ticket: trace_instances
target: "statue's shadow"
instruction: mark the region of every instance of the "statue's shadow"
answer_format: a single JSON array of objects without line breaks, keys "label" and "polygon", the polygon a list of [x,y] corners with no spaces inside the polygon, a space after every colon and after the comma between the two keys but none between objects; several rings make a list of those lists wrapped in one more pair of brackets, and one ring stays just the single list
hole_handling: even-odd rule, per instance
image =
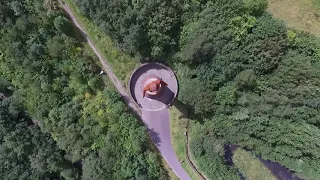
[{"label": "statue's shadow", "polygon": [[169,105],[172,101],[174,98],[174,94],[171,90],[171,89],[166,86],[164,86],[160,89],[162,90],[156,95],[154,96],[144,97],[147,98],[161,102],[167,105]]}]

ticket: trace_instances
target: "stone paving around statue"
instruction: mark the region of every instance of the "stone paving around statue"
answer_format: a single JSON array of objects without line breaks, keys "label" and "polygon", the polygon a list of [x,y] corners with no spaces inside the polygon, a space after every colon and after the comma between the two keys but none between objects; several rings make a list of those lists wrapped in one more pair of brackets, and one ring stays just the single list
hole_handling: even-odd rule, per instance
[{"label": "stone paving around statue", "polygon": [[[137,104],[143,109],[149,111],[158,111],[163,109],[167,107],[175,97],[177,93],[178,89],[178,85],[176,77],[172,71],[164,65],[157,63],[152,63],[143,65],[134,72],[131,77],[130,84],[130,89],[132,97]],[[163,94],[151,99],[152,98],[143,97],[142,87],[143,81],[148,77],[154,75],[159,77],[168,84],[165,88],[164,86]]]}]

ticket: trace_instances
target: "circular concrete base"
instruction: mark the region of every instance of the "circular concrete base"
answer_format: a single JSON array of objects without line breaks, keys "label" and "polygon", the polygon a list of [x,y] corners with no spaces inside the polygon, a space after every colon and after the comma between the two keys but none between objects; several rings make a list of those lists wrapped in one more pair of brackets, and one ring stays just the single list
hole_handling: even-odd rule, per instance
[{"label": "circular concrete base", "polygon": [[[129,84],[130,89],[130,93],[134,101],[143,109],[149,111],[158,111],[163,109],[167,107],[173,100],[177,96],[178,86],[177,80],[175,75],[171,69],[159,63],[148,63],[150,64],[145,64],[140,67],[136,70],[135,70],[131,76]],[[151,98],[145,97],[143,99],[143,93],[141,89],[142,83],[143,85],[143,80],[152,75],[158,76],[165,82],[169,85],[164,87],[163,92],[157,96]]]}]

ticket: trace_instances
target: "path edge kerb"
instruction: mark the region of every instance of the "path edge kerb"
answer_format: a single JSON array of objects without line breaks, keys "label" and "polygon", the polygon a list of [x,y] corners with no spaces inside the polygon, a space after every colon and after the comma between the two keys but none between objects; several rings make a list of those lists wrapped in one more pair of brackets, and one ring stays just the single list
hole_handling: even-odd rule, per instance
[{"label": "path edge kerb", "polygon": [[138,67],[133,70],[130,76],[130,78],[128,82],[128,85],[130,97],[133,102],[139,107],[142,109],[138,103],[137,102],[135,98],[133,98],[133,92],[131,90],[131,82],[134,75],[137,71],[138,70],[143,67],[145,66],[155,64],[153,65],[158,65],[169,71],[170,71],[170,72],[175,78],[177,82],[177,89],[175,93],[174,91],[174,95],[172,99],[168,104],[169,105],[171,105],[176,98],[179,91],[179,82],[177,77],[173,70],[169,67],[161,63],[157,62],[151,62],[149,63],[144,63],[142,64]]}]

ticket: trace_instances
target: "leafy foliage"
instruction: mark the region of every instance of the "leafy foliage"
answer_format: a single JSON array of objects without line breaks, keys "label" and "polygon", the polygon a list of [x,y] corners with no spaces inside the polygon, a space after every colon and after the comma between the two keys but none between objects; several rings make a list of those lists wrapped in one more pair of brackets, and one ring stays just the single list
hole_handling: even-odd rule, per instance
[{"label": "leafy foliage", "polygon": [[54,27],[59,31],[62,33],[66,34],[70,33],[70,32],[72,29],[72,25],[68,19],[66,17],[62,16],[57,16],[54,20]]},{"label": "leafy foliage", "polygon": [[224,152],[224,145],[225,141],[218,138],[210,129],[210,125],[206,126],[201,126],[200,124],[196,124],[191,133],[192,138],[190,144],[192,153],[197,160],[197,164],[201,171],[206,172],[206,176],[216,179],[231,179],[229,180],[237,179],[241,179],[236,173],[236,169],[230,169],[224,162],[223,156]]},{"label": "leafy foliage", "polygon": [[[166,179],[166,173],[161,165],[157,155],[150,148],[146,129],[126,108],[120,97],[106,80],[107,87],[103,87],[105,81],[98,75],[99,69],[95,64],[96,60],[81,42],[73,37],[79,37],[70,21],[61,11],[43,7],[43,0],[19,1],[8,0],[6,4],[1,3],[0,8],[7,8],[6,12],[1,11],[1,20],[0,43],[1,60],[0,65],[0,74],[18,90],[20,97],[13,96],[12,102],[4,107],[10,112],[0,116],[0,121],[14,121],[17,125],[11,125],[5,122],[5,127],[0,126],[1,140],[1,154],[0,161],[6,162],[0,165],[0,177],[7,179],[56,179],[62,177],[68,179]],[[33,119],[37,119],[43,133],[34,125],[30,125],[30,119],[24,120],[21,115],[23,106]],[[0,80],[0,85],[4,86],[8,82]],[[0,90],[8,91],[9,86]],[[76,170],[73,165],[78,166]]]},{"label": "leafy foliage", "polygon": [[64,177],[61,171],[72,171],[68,175],[74,179],[79,179],[79,171],[69,160],[65,158],[65,151],[59,149],[55,141],[51,138],[49,134],[43,133],[41,132],[39,127],[27,116],[22,107],[21,96],[16,92],[11,96],[0,100],[0,152],[1,150],[0,159],[0,176],[5,179],[35,179],[56,178],[60,178]]},{"label": "leafy foliage", "polygon": [[241,14],[241,11],[236,10],[241,7],[240,1],[232,1],[225,0],[221,1],[208,2],[206,7],[203,11],[199,13],[198,17],[184,26],[180,40],[180,45],[181,51],[178,55],[182,62],[185,62],[193,65],[197,65],[203,62],[207,62],[221,51],[232,39],[232,32],[230,31],[229,24],[230,20],[234,17]]},{"label": "leafy foliage", "polygon": [[152,0],[148,1],[120,1],[114,0],[106,2],[102,1],[74,0],[83,14],[84,14],[90,18],[97,24],[118,43],[119,47],[127,52],[145,57],[163,58],[167,56],[177,48],[179,31],[181,25],[180,20],[182,9],[180,1],[174,0],[156,1]]},{"label": "leafy foliage", "polygon": [[259,15],[263,14],[266,9],[267,9],[268,1],[266,0],[243,0],[244,4],[244,8],[252,14],[257,16],[258,15]]},{"label": "leafy foliage", "polygon": [[[145,60],[151,57],[160,59],[169,58],[167,62],[173,65],[179,79],[179,100],[193,110],[195,117],[201,119],[204,124],[197,124],[192,133],[191,149],[199,167],[211,179],[239,179],[234,170],[226,165],[223,160],[223,144],[228,141],[249,148],[265,159],[276,161],[294,171],[303,179],[317,179],[320,175],[319,161],[320,135],[319,124],[320,80],[320,39],[289,29],[283,23],[264,11],[267,5],[267,0],[228,0],[210,1],[206,0],[162,1],[101,1],[73,0],[81,12],[92,20],[117,43],[118,47]],[[50,133],[72,162],[83,160],[83,179],[165,179],[163,170],[159,164],[156,156],[147,146],[146,130],[127,111],[116,93],[109,87],[103,89],[101,79],[96,75],[98,70],[92,63],[93,59],[85,50],[80,42],[72,37],[78,37],[70,30],[70,23],[61,12],[44,9],[42,0],[22,1],[5,0],[0,6],[0,44],[0,73],[16,87],[22,95],[24,104],[31,116],[41,121],[44,130]],[[22,109],[18,106],[9,106],[10,111],[16,116]],[[69,177],[74,170],[56,170]]]},{"label": "leafy foliage", "polygon": [[[74,0],[79,8],[111,36],[115,35],[114,40],[134,54],[140,54],[144,57],[154,56],[158,57],[169,52],[168,63],[173,65],[179,79],[179,100],[194,112],[195,117],[203,121],[204,125],[195,127],[191,148],[200,168],[209,178],[218,179],[237,177],[233,171],[227,171],[222,159],[223,151],[212,151],[214,145],[221,145],[227,141],[249,148],[266,159],[276,161],[294,171],[304,179],[317,179],[320,175],[318,163],[320,157],[316,149],[319,149],[319,103],[320,44],[318,39],[307,34],[288,29],[283,22],[275,19],[269,14],[264,12],[267,7],[267,0],[223,0],[215,1],[201,0],[167,1],[160,2],[156,1],[123,1],[114,7],[116,3],[112,1],[108,4],[100,2],[92,6],[85,0]],[[209,141],[207,136],[213,137]],[[131,12],[130,16],[124,16]]]}]

